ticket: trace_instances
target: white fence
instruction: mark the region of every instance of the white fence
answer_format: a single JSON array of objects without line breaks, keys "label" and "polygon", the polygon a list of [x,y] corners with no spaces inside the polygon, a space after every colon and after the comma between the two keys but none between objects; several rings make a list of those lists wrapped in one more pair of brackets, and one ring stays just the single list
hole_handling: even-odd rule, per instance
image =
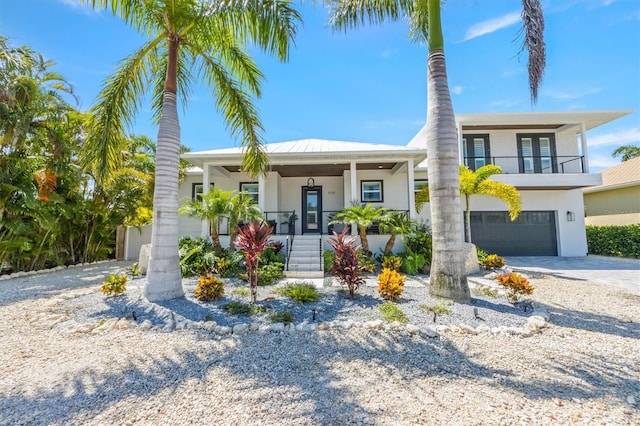
[{"label": "white fence", "polygon": [[137,261],[139,257],[141,245],[150,244],[151,242],[152,224],[137,227],[127,227],[125,237],[125,247],[124,260],[132,260]]}]

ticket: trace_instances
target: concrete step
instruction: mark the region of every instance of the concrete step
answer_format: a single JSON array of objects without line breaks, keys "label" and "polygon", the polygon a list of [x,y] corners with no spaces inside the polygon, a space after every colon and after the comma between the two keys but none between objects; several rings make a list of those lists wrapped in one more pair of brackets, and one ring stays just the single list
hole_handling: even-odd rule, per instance
[{"label": "concrete step", "polygon": [[285,271],[285,277],[290,278],[324,278],[324,272],[322,271],[293,271],[289,270],[291,271]]}]

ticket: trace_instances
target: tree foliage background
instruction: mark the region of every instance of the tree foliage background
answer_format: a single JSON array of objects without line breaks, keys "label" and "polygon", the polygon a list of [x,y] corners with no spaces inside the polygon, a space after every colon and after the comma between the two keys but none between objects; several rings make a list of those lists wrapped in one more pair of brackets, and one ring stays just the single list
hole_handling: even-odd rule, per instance
[{"label": "tree foliage background", "polygon": [[13,47],[7,38],[0,35],[0,267],[2,273],[31,270],[98,260],[112,257],[115,249],[115,233],[118,225],[140,225],[150,222],[152,213],[153,183],[155,164],[155,144],[145,136],[132,136],[127,139],[125,150],[119,152],[117,171],[106,180],[96,181],[96,165],[86,160],[87,155],[81,155],[86,148],[88,115],[76,109],[72,88],[62,77],[53,71],[54,63],[43,59],[41,55],[25,46]]}]

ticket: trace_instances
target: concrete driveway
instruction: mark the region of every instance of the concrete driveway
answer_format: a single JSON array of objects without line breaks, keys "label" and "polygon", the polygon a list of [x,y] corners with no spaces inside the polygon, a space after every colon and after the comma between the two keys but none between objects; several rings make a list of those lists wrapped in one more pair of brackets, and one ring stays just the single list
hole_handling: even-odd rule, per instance
[{"label": "concrete driveway", "polygon": [[524,271],[533,271],[555,276],[590,281],[625,289],[640,294],[640,259],[615,258],[603,256],[590,255],[582,257],[524,256],[520,257],[505,257],[507,266]]}]

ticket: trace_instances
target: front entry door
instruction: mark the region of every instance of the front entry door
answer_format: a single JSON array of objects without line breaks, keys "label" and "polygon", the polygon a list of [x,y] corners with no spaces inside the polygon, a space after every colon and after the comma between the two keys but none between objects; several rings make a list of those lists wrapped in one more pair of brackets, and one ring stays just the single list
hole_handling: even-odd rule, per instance
[{"label": "front entry door", "polygon": [[302,188],[302,234],[318,234],[321,232],[322,222],[322,186],[307,186]]}]

